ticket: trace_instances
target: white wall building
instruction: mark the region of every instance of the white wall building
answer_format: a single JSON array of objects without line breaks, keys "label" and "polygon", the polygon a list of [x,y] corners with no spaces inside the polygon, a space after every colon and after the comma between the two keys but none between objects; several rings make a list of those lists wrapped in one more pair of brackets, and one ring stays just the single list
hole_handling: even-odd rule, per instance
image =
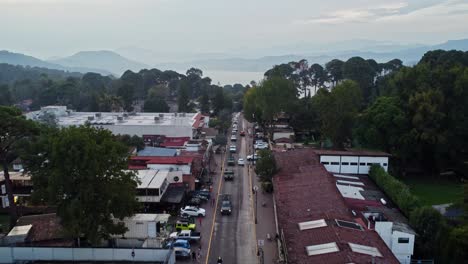
[{"label": "white wall building", "polygon": [[412,254],[414,250],[415,234],[413,230],[407,225],[402,223],[391,222],[385,221],[375,221],[375,231],[377,232],[400,262],[401,263],[410,263]]},{"label": "white wall building", "polygon": [[58,126],[66,127],[71,126],[77,126],[87,124],[97,127],[101,127],[109,130],[114,134],[124,134],[141,136],[146,135],[163,135],[173,137],[184,137],[195,138],[200,128],[208,126],[208,118],[198,113],[144,113],[106,112],[77,112],[70,110],[65,106],[48,106],[40,108],[41,110],[28,113],[26,117],[33,120],[41,120],[42,117],[48,114],[54,116]]},{"label": "white wall building", "polygon": [[368,174],[371,165],[378,164],[383,167],[386,172],[388,170],[389,158],[389,154],[381,152],[359,151],[345,151],[323,150],[317,150],[316,153],[320,156],[320,161],[330,173],[335,173],[358,174]]},{"label": "white wall building", "polygon": [[136,171],[138,179],[141,180],[137,187],[137,195],[136,197],[139,202],[156,203],[160,202],[161,198],[165,192],[169,184],[168,179],[167,179],[169,171],[153,170],[140,170]]}]

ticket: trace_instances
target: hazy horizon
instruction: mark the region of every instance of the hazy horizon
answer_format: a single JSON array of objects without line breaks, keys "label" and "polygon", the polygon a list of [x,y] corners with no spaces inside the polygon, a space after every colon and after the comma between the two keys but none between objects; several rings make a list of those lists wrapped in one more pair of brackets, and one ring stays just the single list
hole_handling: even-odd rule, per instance
[{"label": "hazy horizon", "polygon": [[461,0],[423,0],[401,1],[365,0],[350,1],[338,0],[322,1],[300,0],[291,1],[267,0],[250,1],[242,0],[227,2],[216,0],[190,1],[174,0],[136,0],[132,1],[116,0],[0,0],[0,23],[7,26],[2,29],[0,49],[24,53],[43,59],[60,56],[68,56],[83,50],[117,50],[127,47],[135,47],[157,53],[190,54],[204,53],[215,54],[229,54],[248,56],[279,55],[312,44],[318,47],[347,40],[366,39],[402,44],[435,44],[451,39],[458,39],[468,37],[468,2]]}]

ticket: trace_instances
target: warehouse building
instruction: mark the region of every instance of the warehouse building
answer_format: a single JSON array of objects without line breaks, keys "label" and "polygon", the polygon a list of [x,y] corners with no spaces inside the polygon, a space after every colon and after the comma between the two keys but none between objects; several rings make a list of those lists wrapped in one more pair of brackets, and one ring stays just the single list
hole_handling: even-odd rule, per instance
[{"label": "warehouse building", "polygon": [[321,162],[329,172],[334,173],[357,174],[368,174],[370,167],[374,164],[378,164],[383,167],[385,171],[388,171],[388,167],[390,154],[382,152],[374,151],[344,151],[330,150],[318,149],[314,151],[319,157]]},{"label": "warehouse building", "polygon": [[197,138],[201,135],[201,129],[208,126],[209,118],[198,113],[148,113],[134,112],[130,113],[122,112],[77,112],[69,109],[65,106],[46,106],[37,111],[26,114],[26,117],[33,120],[40,121],[45,117],[52,117],[57,125],[63,127],[84,125],[89,124],[96,127],[101,127],[109,130],[114,134],[127,134],[132,136],[155,135],[163,136]]}]

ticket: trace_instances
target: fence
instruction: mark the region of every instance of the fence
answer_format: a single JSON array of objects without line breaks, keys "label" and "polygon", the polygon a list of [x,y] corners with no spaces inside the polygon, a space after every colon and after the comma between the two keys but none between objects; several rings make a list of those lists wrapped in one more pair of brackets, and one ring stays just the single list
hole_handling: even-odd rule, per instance
[{"label": "fence", "polygon": [[140,248],[136,249],[128,248],[72,248],[50,247],[0,247],[0,263],[12,263],[24,261],[51,261],[80,262],[87,261],[92,262],[96,261],[123,262],[129,262],[133,261],[138,262],[148,262],[166,264],[175,264],[175,255],[173,251],[168,249],[144,249]]}]

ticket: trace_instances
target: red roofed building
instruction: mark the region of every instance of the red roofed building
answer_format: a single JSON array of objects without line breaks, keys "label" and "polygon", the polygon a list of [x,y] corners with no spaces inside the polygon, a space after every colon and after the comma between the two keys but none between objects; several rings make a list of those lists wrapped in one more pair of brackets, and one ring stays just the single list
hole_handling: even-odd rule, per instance
[{"label": "red roofed building", "polygon": [[365,228],[360,220],[352,214],[336,186],[335,180],[320,162],[319,156],[311,148],[291,151],[274,153],[280,171],[273,179],[277,207],[279,228],[288,263],[293,264],[324,263],[400,263],[376,232]]},{"label": "red roofed building", "polygon": [[166,170],[171,171],[182,171],[183,177],[183,182],[189,190],[194,190],[195,186],[196,178],[200,175],[201,167],[201,158],[196,156],[189,156],[159,157],[132,156],[129,160],[129,169],[139,170],[140,169]]},{"label": "red roofed building", "polygon": [[160,147],[173,148],[183,148],[184,146],[190,139],[189,137],[164,137],[163,142],[159,145]]}]

